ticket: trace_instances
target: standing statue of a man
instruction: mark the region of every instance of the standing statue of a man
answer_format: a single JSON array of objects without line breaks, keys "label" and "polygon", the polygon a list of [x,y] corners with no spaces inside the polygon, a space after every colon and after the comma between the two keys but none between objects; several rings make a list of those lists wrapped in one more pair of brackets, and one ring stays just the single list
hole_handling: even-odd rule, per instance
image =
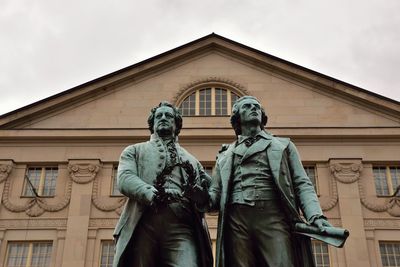
[{"label": "standing statue of a man", "polygon": [[177,143],[177,137],[182,127],[182,118],[177,109],[167,102],[163,102],[153,109],[148,119],[149,128],[152,134],[150,141],[129,146],[122,152],[119,163],[117,181],[120,192],[129,198],[114,232],[116,243],[116,250],[113,263],[113,267],[208,267],[212,266],[212,258],[211,243],[206,222],[203,214],[197,210],[196,205],[203,206],[208,200],[207,190],[211,179],[205,172],[200,163]]},{"label": "standing statue of a man", "polygon": [[315,190],[303,167],[294,144],[287,138],[277,138],[263,130],[268,120],[265,112],[256,98],[249,96],[245,96],[238,99],[233,106],[231,122],[237,136],[237,141],[227,146],[223,147],[218,156],[214,173],[215,175],[210,188],[211,206],[220,211],[219,215],[217,245],[217,267],[309,267],[314,266],[311,249],[310,239],[292,234],[295,223],[303,221],[299,211],[301,210],[307,222],[321,229],[331,226],[323,215]]}]

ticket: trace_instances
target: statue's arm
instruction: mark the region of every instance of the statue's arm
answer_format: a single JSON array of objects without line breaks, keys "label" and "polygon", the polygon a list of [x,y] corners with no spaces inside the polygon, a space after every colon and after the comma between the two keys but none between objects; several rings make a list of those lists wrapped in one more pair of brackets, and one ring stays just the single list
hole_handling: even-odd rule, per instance
[{"label": "statue's arm", "polygon": [[299,202],[300,207],[307,221],[313,223],[315,219],[320,218],[324,218],[314,187],[311,181],[307,175],[302,164],[297,150],[294,144],[290,142],[287,149],[288,167],[290,172],[295,193]]},{"label": "statue's arm", "polygon": [[191,194],[188,195],[190,196],[195,203],[196,208],[201,212],[207,212],[209,209],[209,200],[210,198],[208,192],[212,180],[210,176],[204,171],[204,167],[202,166],[200,162],[196,161],[196,166],[198,177],[194,186],[191,190],[192,190]]},{"label": "statue's arm", "polygon": [[212,211],[217,211],[219,210],[221,195],[221,190],[222,186],[221,179],[220,169],[219,165],[217,161],[214,169],[210,187],[209,189],[210,203],[209,203],[211,212]]},{"label": "statue's arm", "polygon": [[129,146],[125,148],[120,157],[118,168],[117,180],[117,184],[119,191],[127,197],[135,199],[140,202],[144,204],[150,204],[153,199],[155,194],[157,191],[153,186],[147,183],[137,175],[138,173],[138,164],[136,159],[137,147],[133,146]]}]

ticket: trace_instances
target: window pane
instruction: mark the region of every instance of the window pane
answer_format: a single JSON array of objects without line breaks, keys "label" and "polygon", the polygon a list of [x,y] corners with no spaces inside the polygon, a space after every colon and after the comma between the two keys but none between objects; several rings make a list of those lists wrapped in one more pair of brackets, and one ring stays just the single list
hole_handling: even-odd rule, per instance
[{"label": "window pane", "polygon": [[193,93],[185,99],[182,103],[180,107],[180,110],[182,114],[182,116],[194,116],[195,114],[195,108],[196,102],[195,97],[196,99],[195,93]]},{"label": "window pane", "polygon": [[117,196],[122,195],[118,189],[117,184],[117,172],[118,166],[114,166],[112,172],[112,195]]},{"label": "window pane", "polygon": [[383,267],[395,267],[400,266],[399,256],[400,256],[399,252],[400,250],[400,242],[379,242],[380,251],[382,263]]},{"label": "window pane", "polygon": [[400,184],[400,167],[391,167],[389,168],[390,172],[390,175],[392,180],[393,188],[393,192],[396,192],[397,189]]},{"label": "window pane", "polygon": [[45,179],[43,187],[43,191],[42,196],[55,196],[56,182],[58,174],[58,168],[54,167],[48,167],[46,168],[45,169]]},{"label": "window pane", "polygon": [[328,248],[327,244],[324,243],[320,241],[312,240],[312,247],[314,258],[315,264],[316,262],[316,267],[330,267],[330,262]]},{"label": "window pane", "polygon": [[389,190],[387,182],[386,173],[386,167],[373,167],[373,172],[375,183],[376,190],[376,194],[379,196],[385,196],[389,195]]},{"label": "window pane", "polygon": [[231,93],[231,107],[233,107],[234,103],[239,97],[240,96],[238,96],[232,92]]},{"label": "window pane", "polygon": [[317,192],[317,180],[315,166],[304,166],[304,168],[308,177],[309,177],[314,186],[315,191]]},{"label": "window pane", "polygon": [[33,267],[45,267],[50,266],[50,262],[52,249],[52,242],[10,242],[8,246],[7,267],[24,267],[28,266]]},{"label": "window pane", "polygon": [[212,176],[213,167],[209,166],[204,166],[204,171],[210,176]]},{"label": "window pane", "polygon": [[39,168],[28,168],[26,175],[26,178],[29,179],[30,183],[27,181],[25,181],[25,185],[24,196],[35,196],[32,187],[33,186],[37,193],[39,186],[42,169],[41,167]]},{"label": "window pane", "polygon": [[8,248],[8,252],[7,267],[25,267],[28,254],[29,247],[29,243],[9,243]]},{"label": "window pane", "polygon": [[114,254],[114,242],[112,241],[102,241],[102,247],[101,260],[100,267],[112,267],[113,260]]},{"label": "window pane", "polygon": [[50,264],[51,255],[52,249],[52,244],[50,243],[34,243],[33,242],[31,267],[40,267],[49,266]]},{"label": "window pane", "polygon": [[199,115],[211,115],[211,88],[207,88],[199,91],[199,98],[200,96],[199,103]]},{"label": "window pane", "polygon": [[227,90],[223,89],[216,88],[215,91],[215,115],[227,115]]}]

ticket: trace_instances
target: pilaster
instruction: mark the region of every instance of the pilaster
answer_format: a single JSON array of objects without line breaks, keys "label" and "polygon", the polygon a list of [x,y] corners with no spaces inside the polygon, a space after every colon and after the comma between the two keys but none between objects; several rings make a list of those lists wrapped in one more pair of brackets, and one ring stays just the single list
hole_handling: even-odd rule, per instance
[{"label": "pilaster", "polygon": [[69,160],[68,170],[71,178],[74,182],[72,186],[72,194],[68,216],[67,229],[65,238],[62,267],[85,267],[86,248],[88,240],[88,233],[91,203],[91,198],[93,187],[93,182],[100,167],[100,160],[85,160]]},{"label": "pilaster", "polygon": [[350,235],[343,249],[347,266],[357,266],[370,267],[371,265],[368,256],[368,250],[366,234],[364,228],[364,224],[358,186],[359,179],[362,171],[362,164],[361,159],[331,159],[329,163],[332,174],[337,181],[337,187],[339,199],[339,207],[342,224],[342,226],[350,231]]}]

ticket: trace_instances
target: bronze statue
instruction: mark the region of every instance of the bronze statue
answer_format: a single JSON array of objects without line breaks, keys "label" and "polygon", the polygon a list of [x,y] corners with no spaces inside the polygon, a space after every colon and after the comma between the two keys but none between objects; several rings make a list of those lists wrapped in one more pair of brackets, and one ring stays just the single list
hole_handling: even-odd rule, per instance
[{"label": "bronze statue", "polygon": [[[309,267],[314,266],[309,235],[305,236],[301,227],[313,230],[317,229],[313,234],[326,242],[323,235],[331,226],[323,214],[314,188],[303,167],[294,144],[287,138],[278,138],[263,130],[267,122],[267,117],[260,103],[256,98],[249,96],[243,96],[234,103],[231,118],[231,123],[238,139],[230,145],[224,145],[217,157],[213,180],[209,191],[212,209],[219,210],[216,261],[216,267],[261,267],[265,266],[284,267]],[[307,223],[301,218],[300,209]],[[346,235],[345,231],[341,231],[338,235]]]},{"label": "bronze statue", "polygon": [[116,243],[116,250],[113,263],[113,267],[154,267],[163,266],[212,267],[211,243],[204,214],[197,209],[195,205],[202,206],[208,202],[208,188],[211,178],[207,175],[199,162],[189,153],[178,144],[177,137],[182,127],[182,118],[177,109],[167,102],[162,102],[152,110],[148,120],[149,128],[152,134],[150,141],[129,146],[122,152],[119,162],[117,179],[119,191],[130,199],[125,206],[114,232]]}]

